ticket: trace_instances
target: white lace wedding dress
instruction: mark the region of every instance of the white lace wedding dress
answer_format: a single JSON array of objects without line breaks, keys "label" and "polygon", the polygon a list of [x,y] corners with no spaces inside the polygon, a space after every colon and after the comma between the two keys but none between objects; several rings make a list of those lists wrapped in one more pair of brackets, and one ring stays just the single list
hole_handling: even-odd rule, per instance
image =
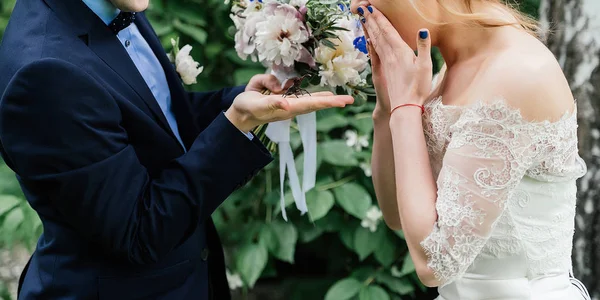
[{"label": "white lace wedding dress", "polygon": [[438,219],[431,234],[421,243],[429,258],[428,264],[442,284],[439,289],[439,300],[480,300],[484,299],[545,300],[565,300],[586,299],[570,277],[576,197],[576,179],[586,174],[586,166],[578,154],[576,113],[567,113],[558,121],[531,122],[523,119],[519,111],[509,106],[504,100],[480,101],[465,107],[444,105],[440,97],[426,104],[424,127],[432,168],[438,184],[438,198],[436,204]]}]

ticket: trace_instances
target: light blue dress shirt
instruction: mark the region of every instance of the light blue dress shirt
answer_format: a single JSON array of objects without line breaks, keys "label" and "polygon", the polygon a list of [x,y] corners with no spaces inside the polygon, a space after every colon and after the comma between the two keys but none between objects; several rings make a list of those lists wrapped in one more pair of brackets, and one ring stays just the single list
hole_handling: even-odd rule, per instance
[{"label": "light blue dress shirt", "polygon": [[[135,23],[129,26],[118,33],[117,36],[123,46],[126,50],[132,60],[158,103],[178,141],[183,145],[176,120],[171,108],[172,102],[170,91],[166,77],[161,65],[151,48],[139,31]],[[117,16],[121,12],[109,0],[82,0],[106,25],[110,24]],[[248,138],[252,139],[254,135],[247,133]]]}]

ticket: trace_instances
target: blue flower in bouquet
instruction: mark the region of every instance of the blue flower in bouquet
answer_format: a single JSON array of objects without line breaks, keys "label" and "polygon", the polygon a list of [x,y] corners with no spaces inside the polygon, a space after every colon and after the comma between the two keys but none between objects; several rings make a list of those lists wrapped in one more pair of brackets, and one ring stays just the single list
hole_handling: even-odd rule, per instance
[{"label": "blue flower in bouquet", "polygon": [[368,54],[366,40],[365,36],[359,36],[361,37],[357,37],[353,42],[354,45],[356,49],[357,49],[363,53]]}]

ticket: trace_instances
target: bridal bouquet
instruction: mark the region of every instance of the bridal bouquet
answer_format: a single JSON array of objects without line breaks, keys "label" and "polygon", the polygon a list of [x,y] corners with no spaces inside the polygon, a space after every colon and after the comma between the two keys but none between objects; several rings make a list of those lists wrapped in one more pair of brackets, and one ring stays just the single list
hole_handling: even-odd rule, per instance
[{"label": "bridal bouquet", "polygon": [[[348,94],[353,96],[357,105],[364,103],[373,90],[367,82],[367,78],[370,74],[365,36],[359,19],[349,12],[349,1],[331,0],[233,0],[231,14],[236,29],[235,40],[235,48],[241,58],[260,62],[283,82],[289,79],[295,79],[298,83],[303,82],[302,86],[295,86],[284,96],[293,97],[297,93],[310,93],[310,91],[329,90],[337,94]],[[297,207],[304,214],[306,210],[305,193],[314,187],[316,174],[316,114],[312,113],[296,117],[304,149],[304,171],[302,188],[296,173],[293,156],[289,142],[290,121],[276,122],[257,128],[254,132],[267,146],[271,151],[275,150],[273,142],[279,146],[282,214],[287,221],[284,207],[283,183],[287,166],[293,196]]]}]

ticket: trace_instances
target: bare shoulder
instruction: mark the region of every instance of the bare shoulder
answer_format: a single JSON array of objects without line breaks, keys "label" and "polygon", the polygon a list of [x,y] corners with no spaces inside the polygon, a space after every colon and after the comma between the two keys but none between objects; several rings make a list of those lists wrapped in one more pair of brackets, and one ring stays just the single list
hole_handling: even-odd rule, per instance
[{"label": "bare shoulder", "polygon": [[574,100],[568,83],[558,62],[552,53],[540,42],[534,39],[524,39],[501,51],[492,59],[486,72],[487,84],[493,94],[503,96],[510,106],[520,109],[524,118],[534,121],[548,120],[553,121],[558,120],[565,112],[574,110]]}]

